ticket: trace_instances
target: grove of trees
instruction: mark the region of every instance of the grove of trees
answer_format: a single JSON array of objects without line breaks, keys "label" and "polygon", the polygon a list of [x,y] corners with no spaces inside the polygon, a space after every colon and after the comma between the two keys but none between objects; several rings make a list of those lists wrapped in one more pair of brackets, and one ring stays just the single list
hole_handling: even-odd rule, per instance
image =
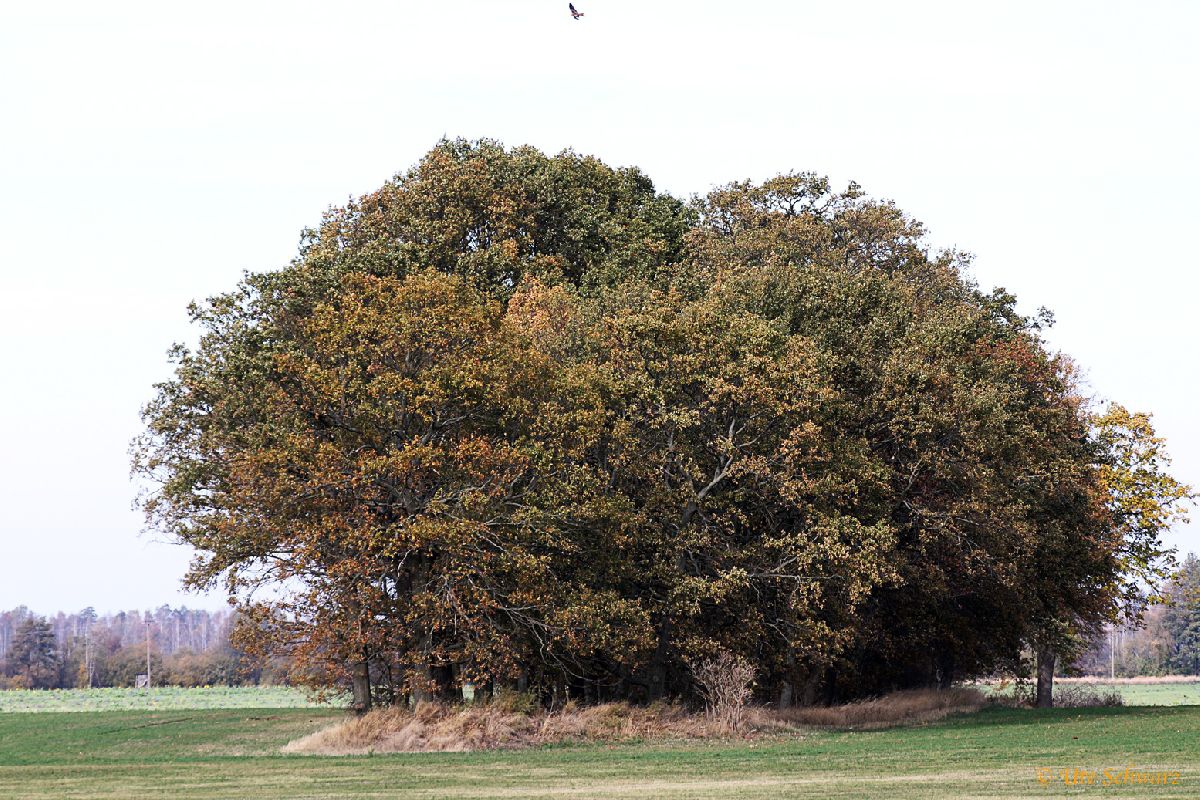
[{"label": "grove of trees", "polygon": [[419,164],[305,231],[297,258],[282,270],[248,275],[234,290],[191,308],[202,333],[198,348],[174,348],[175,372],[144,410],[145,433],[135,444],[135,468],[151,487],[142,503],[151,524],[199,552],[185,582],[194,587],[222,586],[240,605],[239,647],[288,655],[297,680],[352,686],[356,707],[454,693],[461,684],[529,689],[548,699],[695,697],[690,663],[726,651],[752,665],[760,698],[785,705],[845,699],[1020,666],[1035,651],[1043,680],[1106,622],[1140,615],[1145,594],[1172,565],[1160,538],[1190,494],[1167,474],[1168,462],[1147,416],[1087,401],[1071,360],[1049,350],[1040,334],[1050,315],[1022,316],[1011,294],[974,285],[963,253],[930,251],[921,226],[894,206],[804,172],[722,187],[689,203],[658,192],[643,173],[568,152],[550,158],[533,148],[457,140],[440,142]]},{"label": "grove of trees", "polygon": [[55,688],[134,687],[137,675],[146,672],[148,651],[154,685],[199,686],[255,682],[262,677],[263,663],[245,658],[230,645],[230,632],[235,618],[232,613],[163,606],[152,612],[122,612],[100,616],[91,607],[77,613],[42,617],[23,607],[0,613],[0,688],[51,689]]}]

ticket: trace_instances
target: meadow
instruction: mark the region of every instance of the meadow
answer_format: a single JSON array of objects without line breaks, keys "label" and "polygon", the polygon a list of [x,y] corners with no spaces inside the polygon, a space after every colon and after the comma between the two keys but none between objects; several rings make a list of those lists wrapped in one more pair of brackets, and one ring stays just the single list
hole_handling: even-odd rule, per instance
[{"label": "meadow", "polygon": [[[66,714],[0,713],[0,798],[171,798],[175,800],[215,800],[219,798],[523,798],[527,797],[680,798],[971,798],[1054,797],[1085,793],[1116,797],[1200,797],[1200,706],[1032,710],[995,707],[931,724],[877,731],[841,732],[814,731],[780,740],[565,746],[508,751],[332,757],[285,755],[279,751],[286,742],[342,719],[342,712],[328,709],[107,711]],[[1104,785],[1104,771],[1121,780],[1127,768],[1132,774],[1179,773],[1175,784]]]},{"label": "meadow", "polygon": [[[1175,676],[1167,678],[1144,678],[1111,680],[1091,678],[1058,678],[1055,682],[1056,695],[1065,690],[1077,689],[1097,693],[1118,692],[1126,706],[1167,706],[1200,705],[1200,678]],[[991,683],[976,684],[987,693],[992,695],[1011,696],[1015,688],[1012,683]],[[1030,686],[1025,691],[1033,691]]]},{"label": "meadow", "polygon": [[1108,680],[1088,678],[1076,679],[1059,679],[1055,682],[1062,686],[1079,686],[1098,691],[1115,691],[1120,693],[1127,706],[1155,706],[1200,705],[1200,679],[1192,677],[1183,678],[1173,677],[1171,678],[1149,678]]},{"label": "meadow", "polygon": [[16,690],[0,691],[0,712],[59,712],[227,709],[250,708],[311,708],[323,705],[303,690],[284,686],[256,686],[240,687],[217,686],[189,688],[174,687],[69,689],[53,690]]}]

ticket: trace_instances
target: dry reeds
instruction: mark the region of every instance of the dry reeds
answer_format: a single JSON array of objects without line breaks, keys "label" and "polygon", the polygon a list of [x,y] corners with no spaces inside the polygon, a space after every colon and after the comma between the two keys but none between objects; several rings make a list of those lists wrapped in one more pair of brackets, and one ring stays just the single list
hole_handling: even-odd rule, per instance
[{"label": "dry reeds", "polygon": [[452,752],[525,747],[553,743],[647,739],[689,739],[715,737],[727,733],[722,725],[701,715],[693,714],[678,706],[660,704],[645,708],[617,702],[582,708],[570,702],[561,711],[525,713],[491,705],[457,707],[434,703],[422,703],[413,711],[403,708],[378,709],[287,744],[283,752],[334,755],[399,752]]},{"label": "dry reeds", "polygon": [[[421,702],[414,711],[398,707],[379,709],[289,743],[283,752],[331,755],[410,752],[450,752],[527,747],[554,743],[727,738],[734,734],[726,720],[707,714],[694,713],[678,705],[656,704],[646,707],[617,702],[583,707],[570,703],[557,712],[512,710],[511,704],[498,703],[457,706]],[[797,735],[804,727],[853,728],[875,728],[932,721],[954,713],[977,711],[984,703],[983,695],[973,688],[901,692],[880,699],[831,708],[800,708],[778,711],[761,708],[747,708],[739,736]]]},{"label": "dry reeds", "polygon": [[944,690],[913,690],[896,692],[883,697],[834,707],[800,707],[777,712],[778,716],[796,725],[845,729],[874,729],[906,724],[931,722],[956,713],[968,713],[978,711],[987,702],[984,694],[977,689],[964,687]]},{"label": "dry reeds", "polygon": [[487,706],[465,708],[461,710],[435,703],[420,703],[415,710],[399,707],[379,708],[285,745],[284,752],[335,755],[350,755],[374,752],[456,752],[518,746],[521,741],[535,737],[537,722],[532,716]]}]

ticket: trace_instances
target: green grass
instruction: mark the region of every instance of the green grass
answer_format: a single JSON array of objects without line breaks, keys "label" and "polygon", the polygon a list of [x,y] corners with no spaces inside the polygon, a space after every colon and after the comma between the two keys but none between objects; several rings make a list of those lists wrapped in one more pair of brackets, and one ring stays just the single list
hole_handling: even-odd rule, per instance
[{"label": "green grass", "polygon": [[1121,694],[1126,705],[1135,706],[1155,706],[1200,705],[1200,680],[1191,682],[1153,683],[1088,683],[1087,686],[1098,691],[1116,691]]},{"label": "green grass", "polygon": [[[0,798],[171,798],[177,800],[228,798],[514,798],[537,797],[674,798],[837,798],[1056,797],[1088,793],[1116,797],[1200,797],[1200,707],[1039,710],[995,709],[926,726],[872,732],[816,733],[787,741],[744,743],[556,747],[533,750],[466,754],[425,754],[338,758],[279,755],[280,745],[339,718],[338,711],[289,708],[259,712],[236,710],[89,712],[65,715],[0,713]],[[1178,786],[1080,787],[1038,783],[1038,769],[1123,770],[1132,763],[1138,770],[1178,770],[1182,775]]]},{"label": "green grass", "polygon": [[197,688],[157,687],[146,689],[123,689],[117,688],[50,690],[18,690],[0,691],[0,712],[64,712],[134,710],[179,710],[257,708],[308,708],[320,706],[303,690],[290,687],[203,687]]},{"label": "green grass", "polygon": [[[1055,682],[1056,693],[1068,685],[1081,686],[1088,691],[1103,693],[1114,691],[1121,695],[1126,706],[1167,706],[1200,705],[1200,679],[1188,681],[1176,681],[1157,683],[1109,682],[1105,681],[1069,683],[1060,679]],[[1011,683],[1002,686],[995,683],[982,683],[977,685],[989,694],[1012,695],[1013,687]]]}]

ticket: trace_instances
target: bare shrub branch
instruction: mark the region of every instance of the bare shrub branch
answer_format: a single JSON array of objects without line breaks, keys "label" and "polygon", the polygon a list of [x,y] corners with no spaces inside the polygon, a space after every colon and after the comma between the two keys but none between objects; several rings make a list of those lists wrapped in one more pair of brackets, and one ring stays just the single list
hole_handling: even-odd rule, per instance
[{"label": "bare shrub branch", "polygon": [[748,661],[727,651],[721,651],[712,657],[690,664],[693,679],[706,704],[706,710],[710,718],[723,724],[730,730],[740,730],[743,724],[746,706],[751,698],[755,672],[753,667]]}]

